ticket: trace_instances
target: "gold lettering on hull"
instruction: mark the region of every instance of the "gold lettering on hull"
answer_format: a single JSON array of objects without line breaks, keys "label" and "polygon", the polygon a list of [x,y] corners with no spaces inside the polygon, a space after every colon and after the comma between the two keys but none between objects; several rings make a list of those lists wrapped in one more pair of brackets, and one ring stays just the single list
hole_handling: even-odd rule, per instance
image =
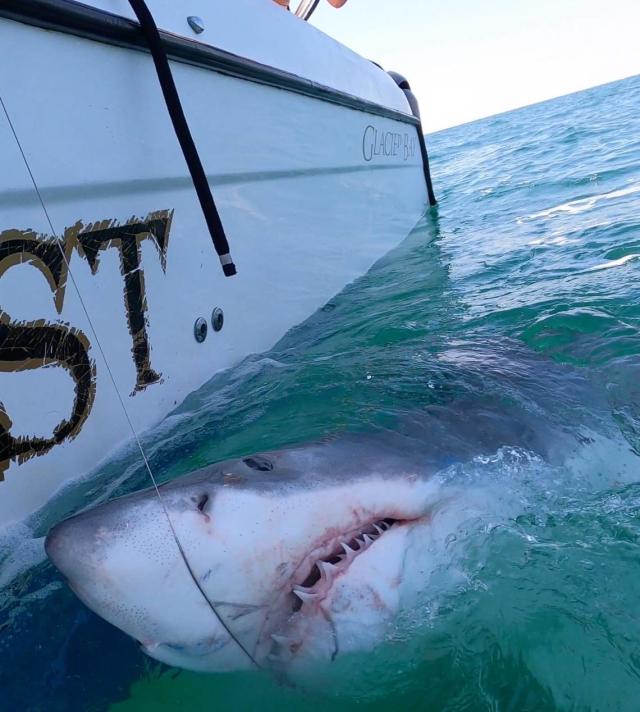
[{"label": "gold lettering on hull", "polygon": [[0,481],[11,460],[21,463],[32,457],[44,454],[57,444],[76,436],[89,415],[95,395],[95,383],[96,371],[94,362],[89,358],[89,343],[83,333],[64,324],[53,324],[40,320],[32,322],[12,322],[5,313],[0,312],[0,371],[13,372],[37,369],[54,365],[64,367],[72,377],[75,391],[72,412],[69,418],[61,421],[55,428],[51,437],[13,437],[10,432],[12,421],[0,403]]},{"label": "gold lettering on hull", "polygon": [[[162,270],[166,271],[166,256],[173,211],[160,211],[149,214],[144,220],[134,217],[122,224],[114,220],[104,220],[85,225],[79,222],[65,231],[61,239],[40,235],[31,230],[21,231],[13,229],[0,233],[0,277],[14,265],[27,264],[39,270],[45,278],[51,290],[57,314],[62,314],[68,275],[68,266],[74,250],[89,263],[92,275],[98,272],[100,252],[111,248],[118,249],[124,288],[124,307],[128,328],[132,341],[132,356],[136,371],[136,381],[131,396],[162,379],[151,365],[151,349],[148,334],[148,310],[140,245],[143,240],[151,240],[158,252]],[[63,322],[52,323],[41,320],[26,322],[13,321],[0,305],[0,371],[15,372],[55,366],[65,367],[75,383],[74,401],[71,415],[55,427],[51,437],[12,437],[11,432],[12,422],[0,399],[0,482],[11,461],[21,463],[30,458],[47,453],[56,445],[77,436],[90,413],[95,396],[96,365],[89,355],[90,342],[81,331]]]}]

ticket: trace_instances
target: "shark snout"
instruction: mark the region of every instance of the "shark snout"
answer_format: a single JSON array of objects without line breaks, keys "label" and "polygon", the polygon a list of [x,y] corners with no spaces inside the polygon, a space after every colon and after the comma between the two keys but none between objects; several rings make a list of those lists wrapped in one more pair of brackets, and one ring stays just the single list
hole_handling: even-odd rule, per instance
[{"label": "shark snout", "polygon": [[86,537],[79,536],[78,527],[73,518],[56,525],[50,530],[45,540],[45,550],[48,557],[66,579],[73,578],[79,564],[88,560],[91,552],[91,545]]},{"label": "shark snout", "polygon": [[165,495],[164,506],[154,493],[147,492],[130,498],[122,498],[63,521],[50,531],[45,542],[46,553],[80,600],[96,613],[140,642],[145,652],[160,660],[197,669],[211,666],[210,656],[217,658],[216,668],[243,667],[243,654],[230,645],[229,635],[211,609],[210,603],[198,587],[174,536],[169,517],[179,528],[192,521],[201,527],[205,517],[203,511],[209,498],[199,488],[198,492],[181,492],[179,496]]},{"label": "shark snout", "polygon": [[153,567],[143,561],[143,553],[140,547],[144,546],[142,534],[145,520],[150,522],[156,520],[157,540],[159,548],[171,543],[163,534],[162,519],[156,516],[157,505],[151,500],[142,506],[133,502],[117,508],[111,504],[79,514],[61,522],[51,529],[45,540],[45,550],[49,558],[73,590],[84,603],[104,617],[110,619],[124,590],[128,587],[139,591],[144,585],[144,577],[153,571]]},{"label": "shark snout", "polygon": [[[49,532],[45,540],[45,551],[58,570],[68,579],[72,586],[79,586],[90,582],[114,569],[118,561],[112,554],[125,542],[135,545],[140,539],[141,528],[144,524],[145,520],[158,528],[157,522],[162,525],[159,505],[150,498],[140,503],[140,497],[135,497],[123,498],[119,504],[112,502],[69,518],[54,526]],[[162,539],[162,531],[160,527],[159,539]]]}]

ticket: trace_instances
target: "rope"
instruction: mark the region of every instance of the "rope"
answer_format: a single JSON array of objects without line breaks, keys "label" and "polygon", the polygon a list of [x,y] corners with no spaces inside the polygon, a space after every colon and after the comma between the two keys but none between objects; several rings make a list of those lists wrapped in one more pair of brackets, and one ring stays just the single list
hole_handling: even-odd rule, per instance
[{"label": "rope", "polygon": [[127,422],[141,455],[146,470],[150,478],[157,496],[160,502],[171,532],[185,565],[194,583],[219,622],[230,637],[257,668],[261,667],[254,657],[233,633],[203,589],[190,565],[176,532],[141,442],[129,414],[91,318],[60,241],[20,141],[3,99],[0,94],[0,104],[6,117],[22,158],[52,234],[55,238],[67,268],[68,273],[81,305],[97,347],[103,359],[110,379]]}]

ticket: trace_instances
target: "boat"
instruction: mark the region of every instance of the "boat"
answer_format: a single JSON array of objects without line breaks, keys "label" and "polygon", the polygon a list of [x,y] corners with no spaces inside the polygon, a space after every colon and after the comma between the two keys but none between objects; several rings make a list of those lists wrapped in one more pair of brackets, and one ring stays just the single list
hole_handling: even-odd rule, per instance
[{"label": "boat", "polygon": [[317,2],[304,0],[294,13],[269,0],[192,0],[188,4],[162,0],[96,0],[83,4],[70,0],[6,0],[0,4],[0,44],[5,61],[0,88],[0,528],[27,518],[70,481],[89,476],[97,464],[153,427],[214,374],[268,348],[401,241],[435,201],[417,103],[404,76],[388,72],[319,31],[308,20]]}]

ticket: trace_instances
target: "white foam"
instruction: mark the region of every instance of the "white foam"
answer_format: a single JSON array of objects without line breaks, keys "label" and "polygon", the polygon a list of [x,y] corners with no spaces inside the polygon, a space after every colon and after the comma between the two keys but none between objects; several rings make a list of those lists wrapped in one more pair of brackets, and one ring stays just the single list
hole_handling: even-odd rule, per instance
[{"label": "white foam", "polygon": [[528,244],[531,246],[535,246],[556,245],[560,246],[565,245],[579,243],[581,240],[568,238],[563,235],[553,235],[549,237],[538,238],[533,240]]},{"label": "white foam", "polygon": [[562,213],[575,214],[584,212],[593,208],[600,202],[614,199],[640,192],[640,183],[605,193],[595,195],[565,203],[518,219],[517,222],[520,224],[525,221],[531,221],[536,219],[553,217]]},{"label": "white foam", "polygon": [[583,271],[585,273],[593,272],[611,268],[621,266],[640,257],[640,254],[634,253],[622,257],[618,259],[614,260],[610,260],[606,262],[596,265]]},{"label": "white foam", "polygon": [[44,549],[44,537],[34,538],[30,529],[24,525],[14,527],[9,531],[3,531],[3,535],[0,541],[0,591],[17,577],[46,560],[46,555]]}]

